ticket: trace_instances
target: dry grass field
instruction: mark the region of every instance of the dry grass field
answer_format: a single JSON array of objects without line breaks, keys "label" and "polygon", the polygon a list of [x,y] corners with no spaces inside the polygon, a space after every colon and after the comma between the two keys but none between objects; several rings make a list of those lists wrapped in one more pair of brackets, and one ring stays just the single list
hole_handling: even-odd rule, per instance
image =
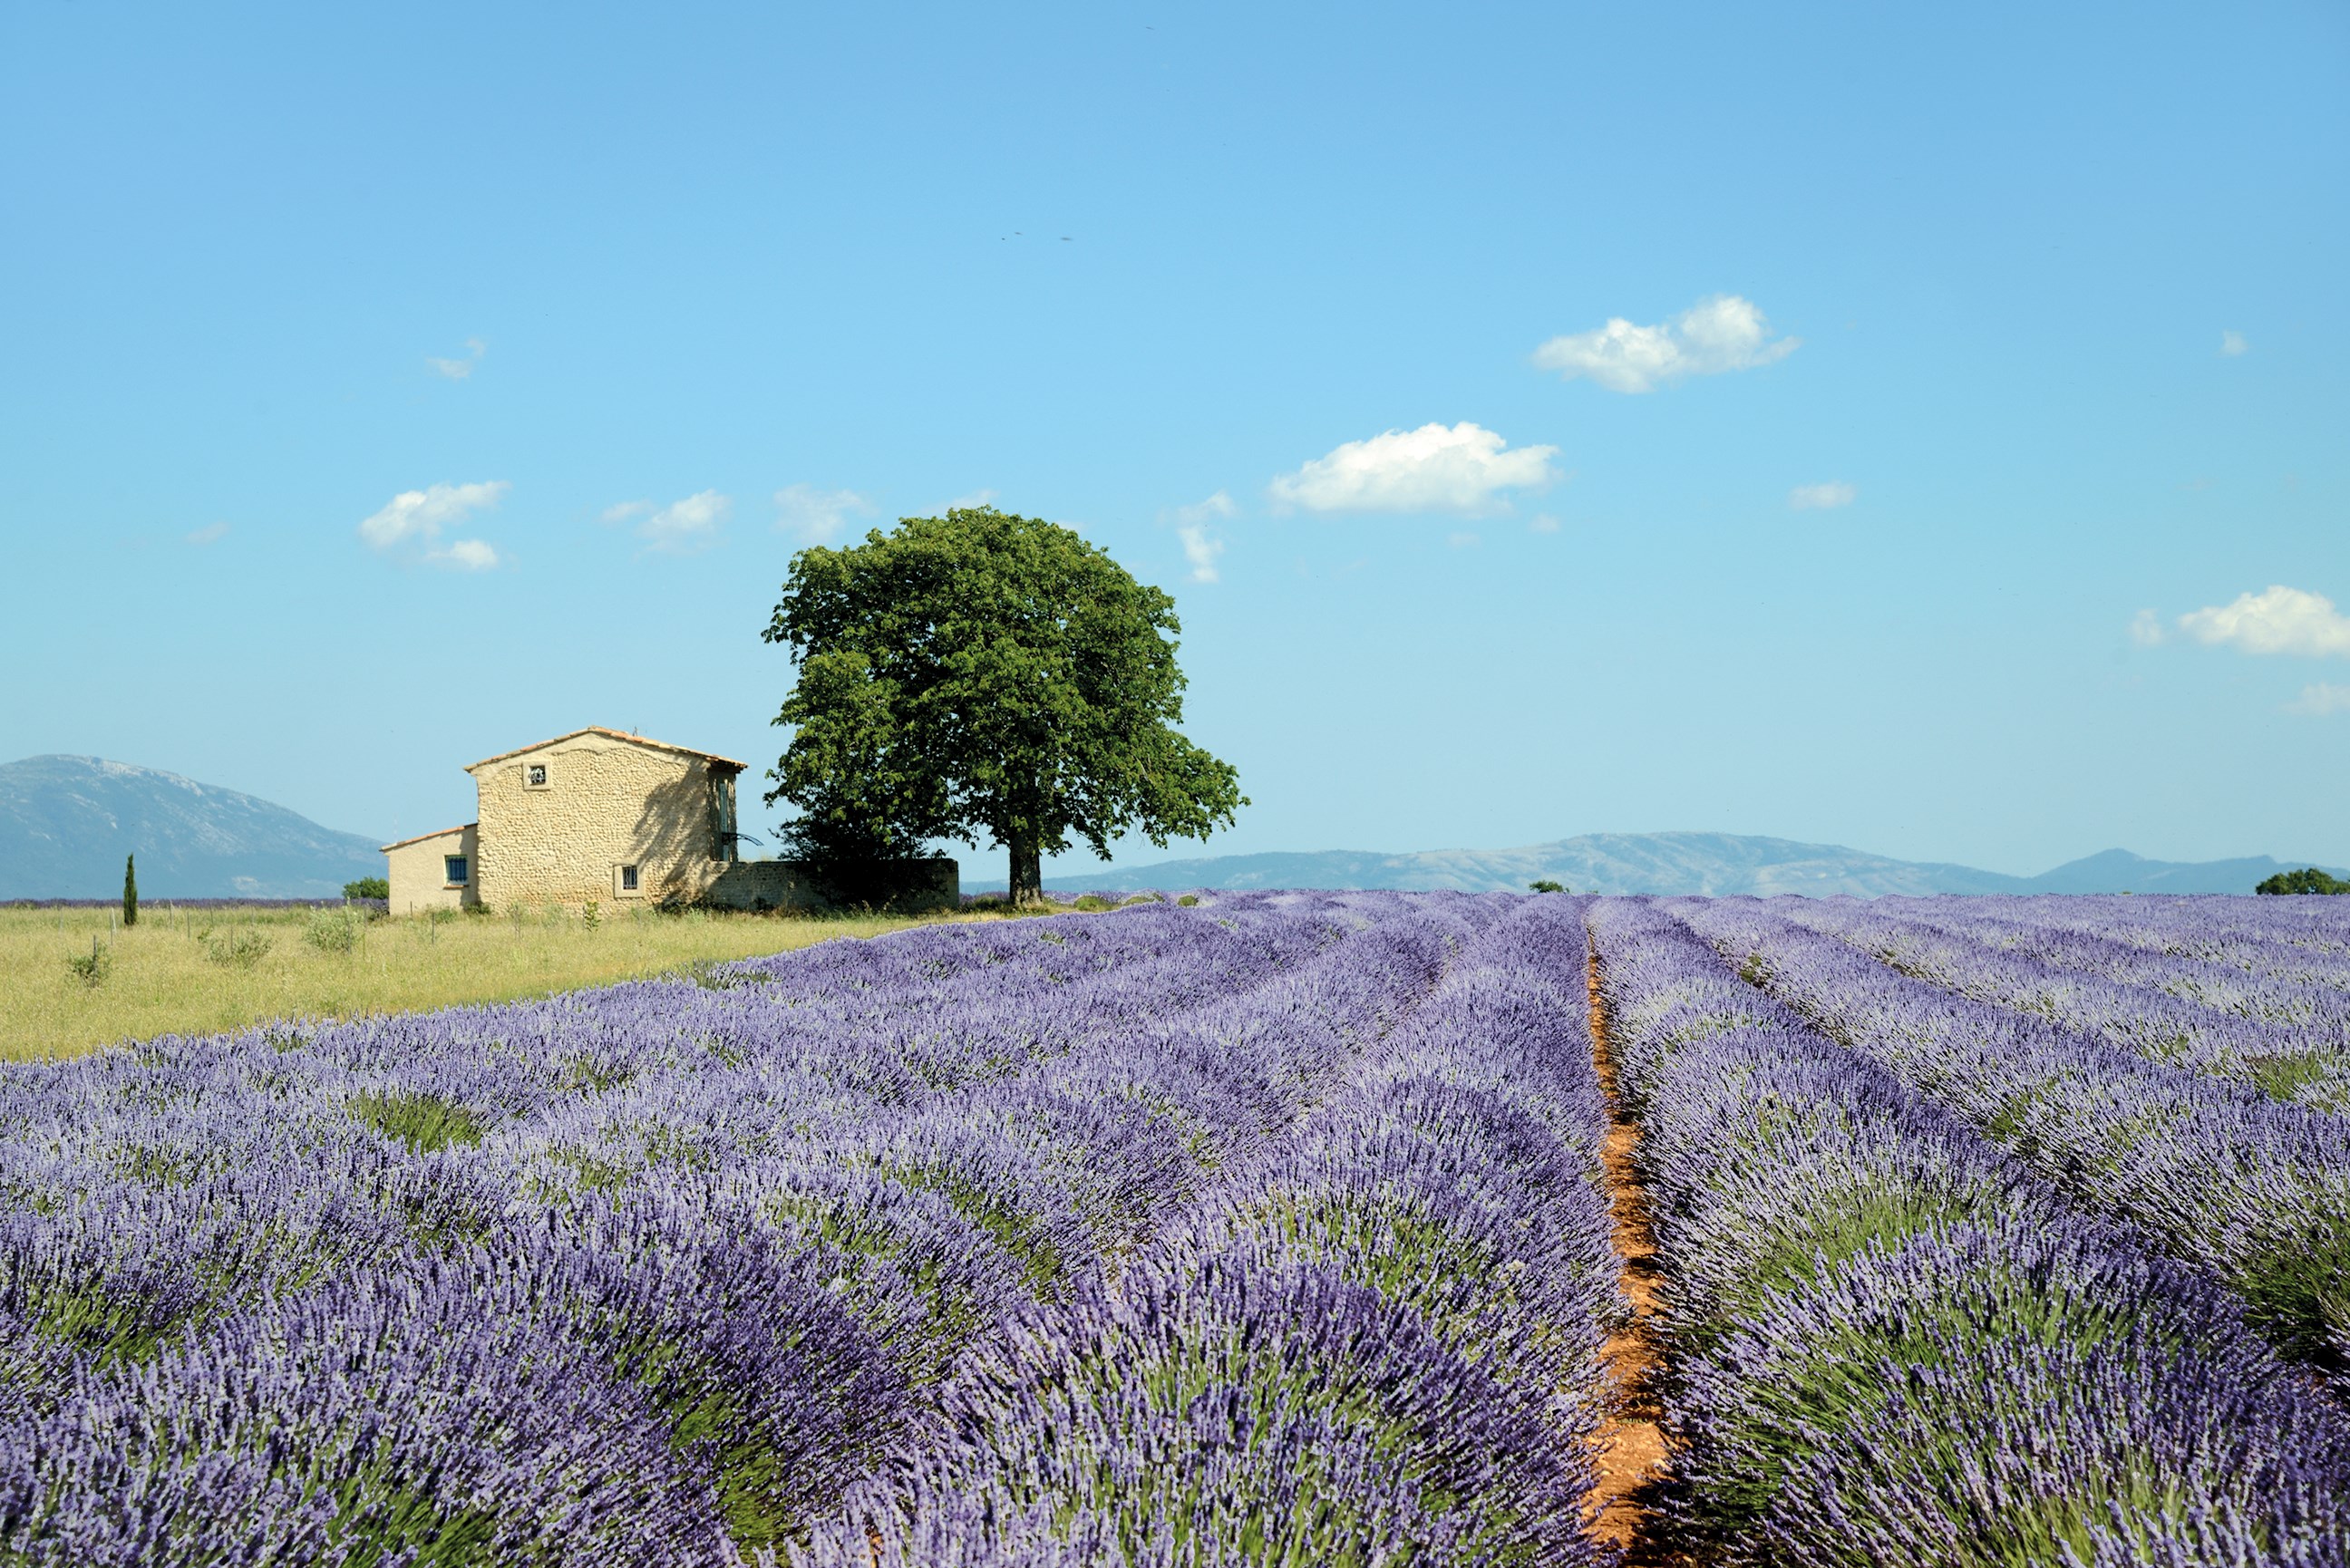
[{"label": "dry grass field", "polygon": [[796,918],[694,912],[681,916],[603,911],[592,924],[577,914],[541,909],[448,919],[367,919],[340,909],[182,910],[150,903],[136,927],[124,930],[106,909],[0,909],[0,1061],[74,1055],[113,1043],[172,1033],[215,1033],[278,1019],[345,1018],[521,998],[679,970],[698,962],[764,955],[830,940],[868,937],[922,922],[900,916]]}]

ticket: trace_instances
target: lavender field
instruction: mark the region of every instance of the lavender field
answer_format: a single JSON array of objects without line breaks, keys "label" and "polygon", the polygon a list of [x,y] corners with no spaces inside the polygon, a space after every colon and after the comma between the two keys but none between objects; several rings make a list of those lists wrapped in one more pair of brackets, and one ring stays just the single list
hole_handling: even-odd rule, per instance
[{"label": "lavender field", "polygon": [[[1303,892],[910,931],[536,1002],[151,1044],[0,1073],[0,1564],[1341,1564],[1601,1563],[2350,1563],[2350,899],[1678,900]],[[1633,1407],[1659,1410],[1669,1462],[1627,1495]],[[1637,1231],[1657,1305],[1636,1309],[1625,1253]]]}]

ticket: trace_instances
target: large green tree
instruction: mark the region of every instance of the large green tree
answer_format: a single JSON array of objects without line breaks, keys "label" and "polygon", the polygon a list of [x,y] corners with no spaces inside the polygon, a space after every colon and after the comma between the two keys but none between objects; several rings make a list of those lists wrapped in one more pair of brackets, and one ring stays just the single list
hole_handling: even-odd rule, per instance
[{"label": "large green tree", "polygon": [[765,799],[800,808],[785,833],[799,853],[829,867],[909,859],[929,840],[989,841],[1009,851],[1011,897],[1024,902],[1041,896],[1041,858],[1079,841],[1107,858],[1109,842],[1134,829],[1162,847],[1170,837],[1204,837],[1244,805],[1234,770],[1179,733],[1184,678],[1175,663],[1177,620],[1170,597],[1138,581],[1102,551],[1060,525],[983,508],[952,508],[942,517],[908,518],[849,548],[808,548],[796,556],[764,639],[790,649],[799,679],[775,722],[794,732]]}]

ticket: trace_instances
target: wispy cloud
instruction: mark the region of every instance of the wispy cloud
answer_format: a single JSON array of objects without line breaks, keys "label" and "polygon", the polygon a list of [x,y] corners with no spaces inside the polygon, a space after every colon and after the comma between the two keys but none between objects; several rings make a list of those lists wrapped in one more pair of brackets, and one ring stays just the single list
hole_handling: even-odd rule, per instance
[{"label": "wispy cloud", "polygon": [[1559,533],[1561,525],[1559,519],[1554,515],[1546,514],[1538,514],[1530,520],[1527,525],[1529,532],[1544,535]]},{"label": "wispy cloud", "polygon": [[1202,524],[1185,524],[1179,527],[1178,533],[1185,556],[1190,566],[1190,580],[1199,583],[1214,583],[1221,579],[1217,562],[1225,549],[1225,542],[1213,536]]},{"label": "wispy cloud", "polygon": [[1404,512],[1478,514],[1503,505],[1505,490],[1544,487],[1559,477],[1550,462],[1558,450],[1546,444],[1509,450],[1504,437],[1465,421],[1451,427],[1433,422],[1411,431],[1391,430],[1368,439],[1347,442],[1272,482],[1268,490],[1276,504],[1315,512]]},{"label": "wispy cloud", "polygon": [[1794,486],[1788,493],[1788,504],[1794,510],[1833,509],[1850,505],[1856,499],[1857,492],[1854,485],[1842,482],[1828,482]]},{"label": "wispy cloud", "polygon": [[[633,531],[647,543],[650,549],[661,554],[693,555],[712,546],[720,537],[723,521],[731,508],[731,497],[710,489],[649,511]],[[649,504],[624,504],[639,507]]]},{"label": "wispy cloud", "polygon": [[1237,516],[1239,509],[1228,493],[1221,490],[1200,501],[1160,513],[1162,522],[1172,517],[1189,567],[1189,580],[1198,583],[1212,583],[1220,580],[1219,560],[1227,546],[1211,525],[1213,522]]},{"label": "wispy cloud", "polygon": [[466,339],[467,356],[456,359],[427,356],[426,362],[435,372],[447,379],[460,380],[467,379],[485,357],[486,344],[479,337]]},{"label": "wispy cloud", "polygon": [[990,506],[999,495],[994,488],[982,488],[950,500],[940,510],[942,515],[945,512],[962,509],[974,509]]},{"label": "wispy cloud", "polygon": [[428,552],[425,558],[430,562],[463,570],[476,571],[494,568],[502,563],[502,558],[492,545],[479,539],[452,540],[447,547]]},{"label": "wispy cloud", "polygon": [[2140,609],[2133,618],[2129,628],[2129,636],[2132,642],[2140,647],[2154,647],[2162,644],[2167,639],[2166,630],[2160,618],[2153,609]]},{"label": "wispy cloud", "polygon": [[2221,357],[2238,357],[2249,352],[2249,342],[2241,333],[2232,330],[2223,330],[2219,353]]},{"label": "wispy cloud", "polygon": [[1172,514],[1179,524],[1199,525],[1215,520],[1231,518],[1238,514],[1238,508],[1228,493],[1221,490],[1200,502],[1178,507]]},{"label": "wispy cloud", "polygon": [[851,490],[823,490],[797,483],[775,493],[774,501],[778,512],[775,527],[810,545],[828,545],[845,531],[852,518],[874,515],[879,509],[871,500]]},{"label": "wispy cloud", "polygon": [[217,521],[188,533],[183,538],[188,545],[201,547],[213,544],[224,537],[231,531],[231,524],[224,521]]},{"label": "wispy cloud", "polygon": [[2315,716],[2323,716],[2350,711],[2350,685],[2324,683],[2314,683],[2304,686],[2297,699],[2285,705],[2288,711]]},{"label": "wispy cloud", "polygon": [[485,569],[499,563],[492,547],[478,540],[459,541],[444,548],[434,548],[442,532],[475,512],[494,506],[510,487],[508,482],[494,481],[458,484],[437,483],[421,490],[400,493],[383,507],[359,524],[358,531],[363,541],[379,551],[389,552],[410,546],[425,546],[425,560],[471,570]]},{"label": "wispy cloud", "polygon": [[2179,629],[2205,644],[2232,646],[2251,654],[2316,657],[2350,654],[2350,623],[2324,596],[2276,584],[2260,594],[2245,593],[2228,605],[2198,609],[2178,618]]},{"label": "wispy cloud", "polygon": [[600,515],[600,520],[608,525],[620,524],[649,514],[658,510],[658,504],[649,500],[638,500],[618,504],[606,509]]},{"label": "wispy cloud", "polygon": [[1790,337],[1773,337],[1763,313],[1749,300],[1732,294],[1706,298],[1670,322],[1644,327],[1617,317],[1596,330],[1553,337],[1536,348],[1534,362],[1567,379],[1586,378],[1613,391],[1642,394],[1690,376],[1716,374],[1768,365],[1792,353],[1802,340]]},{"label": "wispy cloud", "polygon": [[1481,535],[1474,531],[1453,531],[1447,535],[1448,546],[1454,549],[1461,549],[1477,546],[1481,542]]}]

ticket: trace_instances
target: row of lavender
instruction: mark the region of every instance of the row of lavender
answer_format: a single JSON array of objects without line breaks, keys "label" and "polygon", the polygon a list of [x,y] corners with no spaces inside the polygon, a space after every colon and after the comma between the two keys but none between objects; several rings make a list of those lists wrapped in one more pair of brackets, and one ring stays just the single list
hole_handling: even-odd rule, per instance
[{"label": "row of lavender", "polygon": [[[920,933],[538,1004],[150,1047],[0,1077],[0,1560],[61,1563],[730,1562],[813,1536],[857,1556],[876,1540],[951,1543],[968,1561],[1054,1551],[1192,1552],[1240,1518],[1332,1548],[1406,1542],[1430,1561],[1550,1554],[1567,1547],[1586,1477],[1544,1437],[1584,1429],[1598,1321],[1614,1302],[1589,1158],[1596,1106],[1573,1038],[1544,1036],[1498,1062],[1472,1048],[1461,1020],[1515,1005],[1525,1029],[1559,1012],[1553,997],[1510,1003],[1517,977],[1482,954],[1507,900],[1351,896],[1224,898],[1215,907]],[[1221,1487],[1153,1494],[1131,1459],[1163,1440],[1168,1407],[1117,1405],[1112,1386],[1153,1334],[1195,1458],[1223,1456]],[[1090,1412],[1097,1465],[1076,1479],[1012,1466],[1044,1417],[983,1418],[986,1397],[1040,1399],[1056,1365],[1071,1417]],[[1417,1253],[1443,1235],[1465,1271],[1424,1281]],[[1274,1467],[1253,1439],[1270,1419],[1308,1463]],[[1536,1236],[1508,1229],[1538,1200],[1565,1206]],[[1412,1183],[1445,1217],[1381,1209]],[[1441,1163],[1464,1135],[1486,1151],[1461,1170]],[[1375,1345],[1384,1371],[1334,1394]],[[1218,1446],[1208,1406],[1242,1423]],[[1036,1443],[1045,1469],[1078,1450]]]},{"label": "row of lavender", "polygon": [[[2064,1203],[2054,1189],[1873,1060],[1828,1038],[1748,981],[1782,984],[1797,945],[1754,908],[1607,901],[1591,917],[1623,1088],[1640,1113],[1660,1260],[1675,1287],[1668,1323],[1678,1366],[1673,1401],[1687,1441],[1675,1510],[1684,1528],[1740,1561],[1816,1563],[2337,1563],[2350,1557],[2350,1428],[2338,1407],[2246,1331],[2237,1298]],[[1935,1012],[1920,986],[1903,996],[1914,1012]],[[1866,968],[1858,953],[1803,932]]]},{"label": "row of lavender", "polygon": [[1251,1112],[1211,1071],[1240,1035],[1278,1077],[1284,1045],[1311,1049],[1296,991],[1347,955],[1376,989],[1408,994],[1428,977],[1379,970],[1387,936],[1413,917],[1398,900],[1351,899],[922,933],[737,969],[720,990],[679,981],[622,987],[530,1007],[462,1011],[305,1034],[178,1043],[9,1075],[0,1145],[11,1204],[0,1235],[0,1307],[12,1417],[0,1509],[19,1550],[61,1561],[200,1561],[213,1540],[294,1559],[455,1558],[708,1562],[784,1537],[920,1433],[925,1383],[973,1334],[1119,1246],[1149,1183],[1180,1180],[1196,1149],[1248,1139]]},{"label": "row of lavender", "polygon": [[1938,1102],[2039,1174],[2078,1208],[2129,1226],[2150,1245],[2228,1287],[2243,1301],[2251,1324],[2288,1355],[2314,1365],[2350,1392],[2350,1118],[2276,1101],[2250,1085],[2145,1056],[2040,1018],[1980,1002],[1879,964],[1846,941],[1816,932],[1782,904],[1734,899],[1671,906],[1717,950],[1807,1020],[1884,1068],[1913,1092]]},{"label": "row of lavender", "polygon": [[2141,919],[2128,899],[1941,900],[1836,900],[1786,907],[1791,919],[1846,940],[1904,972],[1993,1006],[2036,1015],[2136,1054],[2251,1085],[2273,1098],[2336,1112],[2350,1110],[2350,952],[2330,951],[2327,939],[2350,935],[2295,909],[2287,919],[2262,920],[2220,899],[2150,901]]},{"label": "row of lavender", "polygon": [[1597,1158],[1607,1120],[1587,1036],[1580,900],[1544,899],[1520,905],[1474,938],[1427,1000],[1370,1045],[1291,1135],[1228,1167],[1125,1270],[1015,1316],[1003,1338],[967,1355],[948,1387],[949,1438],[910,1469],[869,1486],[816,1537],[806,1560],[820,1568],[951,1563],[1573,1563],[1607,1558],[1585,1530],[1589,1439],[1604,1397],[1597,1357],[1603,1330],[1624,1314]]}]

